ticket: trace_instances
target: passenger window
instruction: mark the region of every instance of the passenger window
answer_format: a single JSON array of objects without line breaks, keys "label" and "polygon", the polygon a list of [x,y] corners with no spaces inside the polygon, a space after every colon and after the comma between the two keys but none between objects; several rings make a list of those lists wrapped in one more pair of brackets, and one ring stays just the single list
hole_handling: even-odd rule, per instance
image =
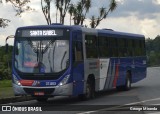
[{"label": "passenger window", "polygon": [[86,58],[98,58],[97,44],[97,40],[96,36],[92,35],[86,35],[85,38],[86,54]]},{"label": "passenger window", "polygon": [[109,57],[109,55],[108,42],[109,42],[107,37],[104,37],[100,36],[99,38],[98,36],[99,45],[99,49],[100,57],[102,58]]}]

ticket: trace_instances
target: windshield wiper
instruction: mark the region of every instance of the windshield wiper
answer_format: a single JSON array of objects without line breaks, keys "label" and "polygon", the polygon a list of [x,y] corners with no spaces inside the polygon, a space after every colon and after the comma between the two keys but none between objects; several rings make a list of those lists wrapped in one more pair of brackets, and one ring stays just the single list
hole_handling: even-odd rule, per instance
[{"label": "windshield wiper", "polygon": [[61,61],[61,71],[62,69],[62,64],[65,56],[67,52],[68,51],[65,51]]},{"label": "windshield wiper", "polygon": [[26,38],[26,39],[28,42],[28,43],[31,47],[36,54],[38,50],[39,49],[35,49],[32,42],[30,38]]},{"label": "windshield wiper", "polygon": [[46,53],[47,49],[48,51],[49,46],[55,42],[55,40],[51,40],[45,47],[44,51],[43,49],[43,54]]},{"label": "windshield wiper", "polygon": [[[43,51],[43,54],[46,53],[47,49],[48,51],[49,46],[55,42],[55,40],[51,40],[47,45]],[[50,67],[51,72],[53,72],[53,70],[51,66],[51,63],[49,53],[48,55],[48,59]],[[54,54],[56,43],[53,48],[53,58],[54,56]],[[53,64],[54,62],[54,58],[53,59]],[[50,49],[49,52],[50,54]],[[53,66],[53,68],[54,68],[54,67]]]}]

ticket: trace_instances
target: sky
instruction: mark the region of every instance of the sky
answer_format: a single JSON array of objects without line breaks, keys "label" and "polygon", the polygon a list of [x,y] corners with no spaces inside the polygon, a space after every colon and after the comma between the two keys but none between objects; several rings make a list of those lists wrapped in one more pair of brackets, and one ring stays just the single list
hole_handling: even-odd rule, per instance
[{"label": "sky", "polygon": [[[154,39],[157,35],[160,35],[160,23],[159,25],[160,19],[160,0],[116,0],[118,4],[116,10],[109,14],[106,19],[103,20],[97,28],[100,29],[106,28],[115,30],[116,31],[133,33],[146,35],[145,36],[145,38],[150,38]],[[31,11],[23,13],[21,17],[17,16],[15,16],[16,13],[14,7],[10,4],[8,3],[0,4],[0,19],[1,17],[12,20],[11,21],[8,27],[4,28],[0,28],[0,45],[5,45],[5,38],[10,35],[14,35],[17,28],[22,26],[37,25],[45,25],[47,24],[45,19],[41,10],[40,0],[29,0],[31,1],[28,5],[35,9],[35,11]],[[103,6],[104,7],[108,8],[109,2],[109,0],[92,0],[92,6],[87,16],[87,19],[86,19],[84,24],[89,25],[90,19],[92,15],[98,16],[98,8]],[[53,2],[51,6],[52,7],[51,12],[52,23],[55,23],[55,14],[56,10]],[[65,25],[69,25],[69,15],[68,13],[65,19]],[[11,40],[8,40],[9,44],[13,44],[13,39],[9,39]],[[79,0],[71,0],[75,3]]]}]

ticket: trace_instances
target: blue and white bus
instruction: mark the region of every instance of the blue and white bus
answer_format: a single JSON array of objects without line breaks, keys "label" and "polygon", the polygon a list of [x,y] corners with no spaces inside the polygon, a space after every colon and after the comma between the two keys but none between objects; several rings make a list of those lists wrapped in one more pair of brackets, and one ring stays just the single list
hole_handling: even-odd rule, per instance
[{"label": "blue and white bus", "polygon": [[145,39],[143,35],[134,34],[118,32],[112,30],[102,29],[104,30],[87,28],[80,26],[68,26],[57,24],[52,25],[36,26],[19,27],[16,31],[14,45],[14,49],[12,63],[12,78],[14,91],[15,95],[30,95],[34,97],[39,101],[46,101],[49,97],[58,96],[78,96],[81,98],[93,98],[95,92],[107,90],[113,88],[128,90],[131,88],[131,84],[141,80],[146,77],[146,66],[145,43]]}]

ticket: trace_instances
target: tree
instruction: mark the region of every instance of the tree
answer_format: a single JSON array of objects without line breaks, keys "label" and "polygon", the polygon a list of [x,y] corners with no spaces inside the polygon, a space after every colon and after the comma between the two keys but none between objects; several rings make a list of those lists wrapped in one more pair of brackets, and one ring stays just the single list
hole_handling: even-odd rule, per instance
[{"label": "tree", "polygon": [[[69,8],[71,0],[55,0],[55,4],[58,11],[59,9],[60,17],[60,23],[63,24],[64,24],[64,20],[67,12]],[[56,14],[57,16],[57,13]],[[57,17],[56,16],[56,18],[57,18]]]},{"label": "tree", "polygon": [[51,23],[50,9],[50,6],[51,0],[41,0],[41,5],[42,11],[44,15],[48,25],[52,24]]},{"label": "tree", "polygon": [[33,9],[29,6],[27,4],[31,1],[29,0],[6,0],[6,2],[10,2],[13,6],[16,12],[16,16],[22,16],[20,15],[26,11],[31,11],[35,9]]},{"label": "tree", "polygon": [[146,45],[146,53],[147,51],[146,55],[147,53],[148,62],[148,66],[156,66],[154,65],[159,66],[160,64],[160,58],[159,60],[160,56],[160,36],[159,35],[154,39],[147,38],[145,43]]},{"label": "tree", "polygon": [[[70,24],[71,22],[71,18],[73,15],[74,24],[77,25],[83,25],[84,21],[86,18],[87,13],[88,13],[91,7],[91,0],[81,0],[75,5],[71,5],[69,9],[70,19]],[[91,28],[95,28],[99,25],[102,20],[106,18],[109,13],[112,12],[116,9],[117,5],[117,4],[116,0],[110,0],[110,4],[108,10],[105,9],[108,9],[103,7],[99,8],[99,16],[97,18],[93,15],[91,18],[90,25]]]},{"label": "tree", "polygon": [[57,0],[55,0],[56,10],[56,22],[57,24],[58,13],[59,5],[59,1]]},{"label": "tree", "polygon": [[[7,4],[8,2],[12,4],[16,12],[16,16],[20,16],[23,12],[28,11],[35,10],[33,9],[29,6],[27,6],[27,2],[28,3],[31,1],[29,0],[6,0]],[[8,19],[6,19],[2,17],[0,17],[0,28],[4,28],[8,26],[8,23],[11,21]],[[2,1],[2,0],[0,0],[0,4],[4,3]]]},{"label": "tree", "polygon": [[158,36],[160,35],[156,36],[155,40],[154,38],[153,46],[156,53],[160,53],[160,36]]},{"label": "tree", "polygon": [[90,25],[92,29],[93,27],[94,29],[95,23],[96,25],[95,21],[95,17],[93,16],[92,16]]},{"label": "tree", "polygon": [[[107,11],[106,13],[106,8],[103,8],[103,7],[99,9],[99,15],[97,19],[95,17],[91,19],[91,20],[90,24],[91,28],[95,28],[99,25],[100,21],[101,21],[106,18],[107,14],[106,15]],[[92,17],[93,17],[93,16],[92,15]]]},{"label": "tree", "polygon": [[0,18],[0,28],[4,28],[8,26],[8,24],[10,21],[10,20],[2,18]]},{"label": "tree", "polygon": [[72,3],[69,8],[69,11],[68,11],[70,15],[70,26],[71,24],[71,20],[74,10],[74,5]]},{"label": "tree", "polygon": [[[0,28],[4,28],[8,26],[8,24],[10,21],[10,20],[0,17]],[[4,3],[2,1],[2,0],[0,0],[0,4]]]},{"label": "tree", "polygon": [[71,17],[73,14],[74,18],[73,16],[74,24],[77,25],[83,25],[83,23],[86,17],[86,15],[89,11],[89,10],[91,7],[91,0],[82,0],[78,2],[77,5],[71,5],[69,9],[72,9],[70,10],[69,11]]},{"label": "tree", "polygon": [[[96,28],[104,18],[105,20],[107,16],[110,12],[112,12],[116,9],[117,5],[117,4],[116,0],[111,0],[110,3],[109,8],[107,11],[106,8],[103,7],[99,9],[99,14],[98,18],[95,18],[93,15],[90,22],[91,29],[92,28]],[[94,18],[93,18],[93,17],[94,17]]]},{"label": "tree", "polygon": [[1,46],[0,49],[0,56],[1,54],[0,59],[0,78],[3,79],[10,79],[11,77],[11,69],[8,68],[9,66],[10,65],[11,68],[11,64],[9,64],[10,63],[12,62],[7,63],[9,62],[8,61],[8,60],[11,61],[12,59],[12,52],[13,46],[9,46],[8,49],[8,54],[5,53],[5,46]]}]

